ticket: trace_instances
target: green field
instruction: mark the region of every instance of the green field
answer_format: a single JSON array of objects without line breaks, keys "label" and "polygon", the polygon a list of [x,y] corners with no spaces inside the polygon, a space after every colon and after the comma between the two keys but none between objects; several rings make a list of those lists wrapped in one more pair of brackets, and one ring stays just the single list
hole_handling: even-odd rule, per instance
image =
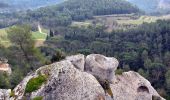
[{"label": "green field", "polygon": [[[32,35],[33,39],[34,39],[39,42],[42,41],[40,42],[45,41],[47,34],[45,34],[49,31],[45,29],[41,30],[44,32],[42,33],[38,32],[40,31],[32,32]],[[7,32],[5,31],[9,28],[2,28],[4,29],[0,29],[0,44],[7,46],[11,44],[10,43],[8,39],[7,38]]]}]

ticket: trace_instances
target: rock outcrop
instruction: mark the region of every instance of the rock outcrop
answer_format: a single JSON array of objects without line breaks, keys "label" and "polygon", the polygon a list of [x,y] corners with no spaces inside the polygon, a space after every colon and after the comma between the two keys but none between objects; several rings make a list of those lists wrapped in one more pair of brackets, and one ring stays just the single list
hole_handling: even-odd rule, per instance
[{"label": "rock outcrop", "polygon": [[6,90],[4,89],[0,89],[0,100],[9,100],[10,99],[10,95],[11,91],[10,89]]},{"label": "rock outcrop", "polygon": [[11,68],[8,63],[8,60],[6,59],[0,58],[0,72],[4,72],[10,75],[12,72]]},{"label": "rock outcrop", "polygon": [[[14,93],[14,97],[11,97],[10,100],[21,100],[26,97],[28,100],[32,99],[36,97],[41,97],[45,100],[114,100],[152,100],[152,96],[153,96],[160,99],[160,100],[164,100],[156,91],[151,85],[149,81],[148,81],[137,73],[132,71],[126,72],[125,72],[121,75],[115,75],[115,71],[117,68],[119,63],[115,58],[111,57],[106,57],[102,55],[97,54],[93,54],[89,55],[85,58],[85,56],[80,54],[80,55],[71,56],[66,58],[66,59],[59,62],[53,63],[54,64],[44,66],[40,68],[34,73],[29,74],[13,91]],[[25,91],[26,85],[31,78],[39,76],[40,75],[47,75],[48,77],[47,82],[43,83],[43,85],[37,90],[36,90],[31,93],[25,93]],[[103,81],[108,80],[110,85],[109,86],[113,94],[113,98],[112,99],[110,95],[106,94],[105,93],[104,88],[102,87],[100,82],[101,80]],[[0,91],[0,97],[4,95],[4,92]],[[11,94],[9,92],[5,94],[7,95]],[[1,99],[4,100],[8,100],[10,99]]]},{"label": "rock outcrop", "polygon": [[118,60],[112,57],[106,57],[102,55],[96,54],[90,54],[92,55],[88,55],[86,58],[85,70],[90,73],[96,77],[101,79],[103,80],[107,80],[111,82],[114,80],[115,75],[115,71],[117,68],[119,63]]}]

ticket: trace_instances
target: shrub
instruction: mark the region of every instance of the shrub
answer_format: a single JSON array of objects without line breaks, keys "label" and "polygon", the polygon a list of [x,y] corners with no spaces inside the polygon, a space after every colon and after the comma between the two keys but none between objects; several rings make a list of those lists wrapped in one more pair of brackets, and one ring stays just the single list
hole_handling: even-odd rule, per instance
[{"label": "shrub", "polygon": [[42,96],[38,96],[34,98],[32,99],[34,100],[43,100],[43,97]]},{"label": "shrub", "polygon": [[65,55],[64,52],[63,52],[60,50],[56,50],[56,53],[52,56],[51,61],[53,63],[59,61],[63,59],[65,59]]},{"label": "shrub", "polygon": [[12,90],[10,94],[10,97],[15,97],[15,92]]},{"label": "shrub", "polygon": [[122,69],[117,69],[115,72],[116,75],[122,75],[123,71]]},{"label": "shrub", "polygon": [[28,93],[30,93],[34,91],[39,89],[43,83],[47,81],[47,76],[43,75],[39,75],[38,77],[30,79],[26,86],[25,92]]}]

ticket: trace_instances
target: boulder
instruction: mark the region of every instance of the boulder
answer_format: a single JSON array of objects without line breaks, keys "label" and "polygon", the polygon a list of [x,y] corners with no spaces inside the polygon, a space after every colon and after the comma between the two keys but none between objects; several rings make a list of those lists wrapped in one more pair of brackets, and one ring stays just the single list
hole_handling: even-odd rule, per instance
[{"label": "boulder", "polygon": [[66,57],[66,60],[68,60],[78,69],[82,71],[84,71],[85,57],[84,55],[80,54],[78,54],[78,55]]},{"label": "boulder", "polygon": [[156,91],[151,85],[150,82],[137,73],[133,71],[128,71],[130,72],[125,72],[121,75],[116,75],[116,81],[112,84],[110,85],[113,93],[114,95],[114,100],[152,100],[152,96],[156,96],[160,98],[160,100],[164,100]]},{"label": "boulder", "polygon": [[[102,88],[98,82],[95,78],[95,77],[90,74],[81,71],[75,68],[75,67],[70,61],[66,60],[64,61],[58,62],[54,64],[51,65],[50,68],[51,69],[49,78],[48,82],[39,89],[31,94],[31,98],[34,98],[38,96],[42,96],[44,100],[95,100],[96,98],[103,97],[104,99],[104,92]],[[45,69],[41,70],[42,71]]]},{"label": "boulder", "polygon": [[102,55],[98,54],[90,54],[92,55],[88,55],[86,58],[85,65],[85,71],[86,71],[90,73],[96,77],[96,78],[100,78],[102,80],[107,80],[111,82],[114,80],[115,75],[115,71],[117,68],[119,63],[117,59],[113,57],[106,57]]}]

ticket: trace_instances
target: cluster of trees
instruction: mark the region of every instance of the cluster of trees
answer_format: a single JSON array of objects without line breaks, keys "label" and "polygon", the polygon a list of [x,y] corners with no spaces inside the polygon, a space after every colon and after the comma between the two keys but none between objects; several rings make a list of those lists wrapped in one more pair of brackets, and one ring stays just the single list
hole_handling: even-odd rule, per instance
[{"label": "cluster of trees", "polygon": [[161,95],[165,97],[170,95],[170,21],[160,20],[155,23],[149,23],[151,24],[145,23],[143,24],[137,28],[128,30],[122,30],[114,31],[110,33],[105,32],[105,27],[100,26],[94,27],[90,26],[86,28],[81,27],[66,27],[68,28],[60,27],[54,29],[54,37],[49,38],[46,42],[49,46],[55,48],[59,48],[67,53],[71,54],[82,53],[86,55],[92,53],[96,53],[103,54],[107,56],[113,56],[119,59],[120,63],[119,68],[124,71],[132,70],[137,71],[151,82],[154,87],[158,90]]}]

